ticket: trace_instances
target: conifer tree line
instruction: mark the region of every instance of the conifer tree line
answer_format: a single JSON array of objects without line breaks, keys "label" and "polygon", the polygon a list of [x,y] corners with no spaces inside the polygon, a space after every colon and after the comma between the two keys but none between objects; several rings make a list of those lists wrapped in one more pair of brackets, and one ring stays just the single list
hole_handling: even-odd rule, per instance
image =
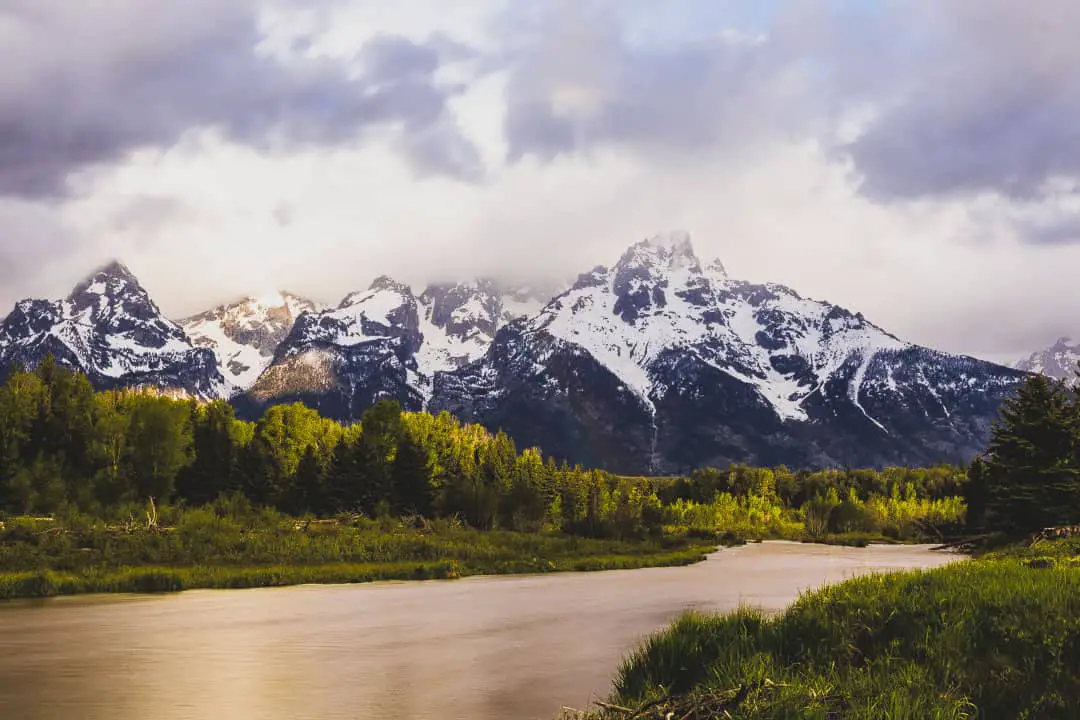
[{"label": "conifer tree line", "polygon": [[718,494],[765,499],[779,507],[797,508],[827,494],[865,499],[877,496],[940,499],[960,495],[966,478],[962,468],[796,471],[733,465],[726,469],[704,468],[678,479],[629,478],[561,463],[533,448],[519,450],[506,434],[459,422],[449,414],[403,412],[395,402],[381,401],[366,411],[358,424],[341,425],[300,404],[273,406],[255,423],[238,420],[227,401],[203,403],[132,390],[95,392],[85,376],[66,370],[49,357],[32,371],[14,369],[0,387],[0,512],[46,514],[69,508],[103,516],[108,509],[153,498],[160,503],[206,504],[223,495],[242,494],[255,503],[290,514],[328,517],[343,512],[377,516],[459,517],[473,528],[529,531],[551,529],[589,536],[639,536],[659,531],[667,505],[713,502]]},{"label": "conifer tree line", "polygon": [[583,535],[639,535],[658,528],[659,502],[651,482],[560,464],[532,448],[520,451],[506,434],[459,422],[450,415],[402,412],[398,403],[383,400],[367,410],[358,424],[341,425],[300,404],[273,406],[255,423],[238,420],[228,402],[179,400],[144,391],[94,391],[86,376],[66,370],[49,357],[32,371],[13,370],[0,388],[0,512],[46,514],[70,507],[98,515],[117,505],[148,500],[201,505],[238,492],[253,502],[294,515],[330,516],[341,512],[362,513],[370,517],[418,514],[427,517],[456,515],[473,528],[524,530],[555,528]]},{"label": "conifer tree line", "polygon": [[992,428],[990,441],[986,453],[970,463],[965,491],[968,525],[973,530],[1014,533],[1028,533],[1046,528],[1080,523],[1080,367],[1072,383],[1039,375],[1031,376],[1002,406],[999,419]]}]

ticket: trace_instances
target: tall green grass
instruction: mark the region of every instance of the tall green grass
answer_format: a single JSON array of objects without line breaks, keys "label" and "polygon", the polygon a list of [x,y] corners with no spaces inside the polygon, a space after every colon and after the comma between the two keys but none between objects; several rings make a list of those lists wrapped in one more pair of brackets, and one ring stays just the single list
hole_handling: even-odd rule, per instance
[{"label": "tall green grass", "polygon": [[[638,718],[706,718],[1016,718],[1047,719],[1080,717],[1080,569],[1011,560],[962,562],[931,571],[867,576],[804,595],[784,613],[772,617],[748,608],[723,616],[684,615],[668,630],[649,639],[619,669],[613,703],[633,710],[650,704]],[[627,717],[623,711],[609,711],[607,717]]]},{"label": "tall green grass", "polygon": [[416,519],[382,519],[342,518],[341,522],[307,523],[266,510],[247,514],[203,509],[167,511],[168,527],[122,526],[86,517],[8,520],[0,533],[0,598],[39,597],[87,592],[151,592],[201,588],[274,586],[304,583],[347,583],[373,580],[451,578],[467,575],[622,569],[695,563],[718,544],[715,537],[662,537],[649,540],[588,539],[556,533],[526,533],[473,530],[447,520],[429,522]]},{"label": "tall green grass", "polygon": [[145,593],[172,592],[190,589],[271,587],[304,584],[330,584],[361,583],[382,580],[412,580],[449,579],[482,574],[509,574],[630,569],[691,564],[704,559],[704,549],[691,549],[635,555],[573,556],[553,559],[525,558],[490,565],[474,561],[386,562],[362,564],[347,564],[246,566],[228,565],[181,567],[127,567],[89,570],[76,573],[45,570],[26,572],[0,572],[0,599],[47,597],[85,593]]}]

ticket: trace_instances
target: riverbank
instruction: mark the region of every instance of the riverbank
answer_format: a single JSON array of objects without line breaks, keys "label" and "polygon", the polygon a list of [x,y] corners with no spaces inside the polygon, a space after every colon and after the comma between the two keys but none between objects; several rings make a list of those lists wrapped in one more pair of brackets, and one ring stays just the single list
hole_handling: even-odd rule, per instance
[{"label": "riverbank", "polygon": [[557,533],[526,533],[472,530],[450,521],[344,519],[340,521],[299,521],[271,512],[240,518],[218,515],[206,510],[190,510],[178,515],[175,524],[115,526],[98,521],[61,521],[50,518],[9,520],[0,532],[0,599],[110,592],[166,592],[200,588],[252,588],[314,583],[355,583],[382,580],[448,579],[467,576],[602,570],[684,565],[700,561],[725,540],[721,538],[670,536],[624,540],[584,538]]},{"label": "riverbank", "polygon": [[[0,599],[111,592],[166,592],[200,588],[252,588],[314,583],[354,583],[381,580],[449,579],[468,576],[627,569],[685,565],[700,561],[718,547],[747,543],[742,534],[671,526],[634,538],[590,538],[558,532],[520,532],[471,529],[453,519],[428,520],[416,517],[371,519],[347,516],[321,520],[293,518],[271,510],[221,504],[202,508],[149,508],[143,520],[105,520],[79,515],[60,517],[14,517],[0,525]],[[824,534],[811,538],[788,532],[779,538],[815,543],[860,546],[887,539],[860,533]],[[762,540],[760,533],[748,541]]]},{"label": "riverbank", "polygon": [[620,666],[607,708],[580,718],[756,718],[827,717],[840,712],[844,718],[917,717],[940,718],[987,717],[1071,718],[1080,715],[1080,576],[1073,541],[1053,541],[1035,546],[1000,549],[988,559],[976,559],[928,571],[862,577],[804,595],[788,609],[774,617],[749,608],[722,615],[686,614],[665,631],[650,638]]},{"label": "riverbank", "polygon": [[531,574],[574,571],[578,572],[655,567],[682,566],[702,561],[714,547],[703,546],[668,552],[646,553],[635,555],[586,555],[549,560],[536,558],[507,561],[489,565],[455,561],[366,563],[310,565],[157,567],[146,566],[84,571],[77,573],[46,570],[23,572],[0,572],[0,599],[35,598],[91,593],[142,593],[175,592],[192,589],[230,589],[285,586],[305,584],[349,584],[388,580],[452,579],[476,575]]}]

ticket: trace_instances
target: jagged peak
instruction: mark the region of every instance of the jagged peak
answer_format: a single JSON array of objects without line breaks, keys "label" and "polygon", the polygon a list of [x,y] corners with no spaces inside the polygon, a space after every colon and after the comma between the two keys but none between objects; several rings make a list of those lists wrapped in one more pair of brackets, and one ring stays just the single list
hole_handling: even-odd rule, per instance
[{"label": "jagged peak", "polygon": [[707,267],[709,274],[721,278],[727,278],[728,274],[725,266],[719,258],[716,258],[711,261]]},{"label": "jagged peak", "polygon": [[634,266],[661,269],[681,267],[687,268],[694,272],[700,272],[701,266],[695,253],[689,232],[677,230],[657,234],[639,241],[626,250],[616,265],[616,269]]},{"label": "jagged peak", "polygon": [[407,285],[397,281],[390,276],[385,274],[377,277],[373,280],[368,289],[371,290],[390,290],[405,294],[411,294],[411,288]]},{"label": "jagged peak", "polygon": [[395,280],[390,275],[380,275],[374,279],[367,289],[354,291],[345,296],[337,308],[345,308],[360,303],[365,303],[382,293],[395,293],[405,299],[415,300],[410,286]]},{"label": "jagged peak", "polygon": [[117,259],[112,259],[98,268],[87,277],[90,279],[102,275],[121,278],[128,280],[136,280],[135,276],[126,265]]},{"label": "jagged peak", "polygon": [[114,259],[105,264],[98,267],[93,272],[86,276],[76,285],[68,296],[67,300],[78,304],[80,298],[85,300],[88,295],[96,295],[114,298],[129,295],[146,296],[146,292],[142,287],[137,277],[120,261]]},{"label": "jagged peak", "polygon": [[462,291],[496,295],[501,293],[501,289],[495,280],[481,277],[463,281],[443,280],[428,283],[421,296],[429,298],[446,294],[456,291]]},{"label": "jagged peak", "polygon": [[283,306],[286,302],[284,295],[279,291],[273,290],[247,295],[232,302],[223,303],[219,308],[232,308],[250,306],[258,307],[275,308]]},{"label": "jagged peak", "polygon": [[110,283],[110,281],[124,283],[132,283],[138,285],[138,280],[128,267],[118,260],[114,259],[104,264],[99,266],[87,275],[76,285],[76,289],[84,289],[98,282]]},{"label": "jagged peak", "polygon": [[657,233],[642,242],[651,247],[668,252],[693,255],[694,254],[691,236],[688,231],[681,229],[677,229],[665,232]]}]

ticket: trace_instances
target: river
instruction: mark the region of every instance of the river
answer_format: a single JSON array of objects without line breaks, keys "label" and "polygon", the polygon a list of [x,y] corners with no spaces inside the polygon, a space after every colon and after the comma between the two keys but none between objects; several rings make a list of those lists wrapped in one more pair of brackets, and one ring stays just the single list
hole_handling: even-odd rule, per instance
[{"label": "river", "polygon": [[729,610],[742,603],[781,610],[803,590],[867,572],[938,566],[957,558],[924,546],[833,547],[792,543],[771,542],[720,551],[701,564],[686,567],[534,576],[475,577],[462,580],[189,592],[154,596],[92,596],[0,603],[0,718],[58,720],[97,718],[113,720],[354,718],[552,720],[564,704],[581,708],[608,693],[617,663],[645,635],[662,627],[684,609]]}]

